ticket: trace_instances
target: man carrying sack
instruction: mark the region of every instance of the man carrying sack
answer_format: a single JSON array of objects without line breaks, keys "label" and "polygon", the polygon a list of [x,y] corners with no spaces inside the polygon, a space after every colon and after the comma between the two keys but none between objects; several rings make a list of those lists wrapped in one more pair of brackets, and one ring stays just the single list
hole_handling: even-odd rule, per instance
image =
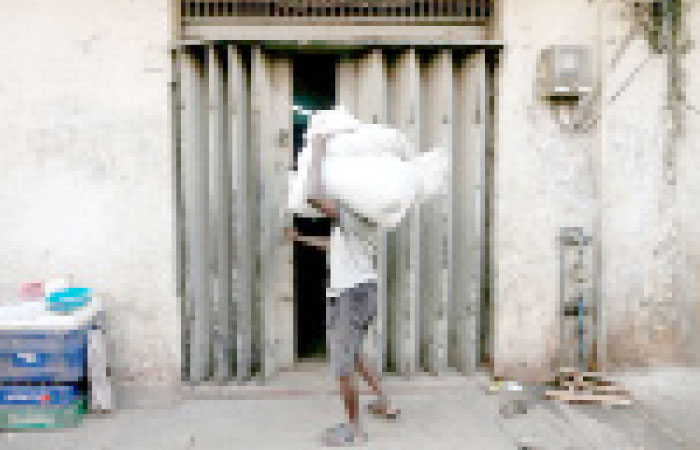
[{"label": "man carrying sack", "polygon": [[[304,201],[333,220],[333,229],[328,246],[330,250],[330,278],[327,307],[327,323],[331,345],[331,358],[334,374],[338,379],[348,421],[327,430],[324,439],[326,445],[335,446],[356,445],[366,441],[359,418],[359,392],[353,377],[355,371],[362,375],[377,398],[369,405],[370,413],[393,420],[400,412],[391,405],[381,387],[378,376],[371,369],[362,353],[362,343],[377,312],[377,243],[382,230],[396,226],[413,204],[435,195],[443,187],[434,181],[425,182],[421,170],[438,177],[446,168],[445,158],[409,159],[411,147],[399,132],[377,125],[362,125],[342,110],[322,111],[313,117],[307,136],[307,145],[300,156],[299,170],[290,190],[290,208],[300,210]],[[386,177],[378,177],[371,174],[379,169]],[[295,234],[298,241],[305,242],[303,238]]]}]

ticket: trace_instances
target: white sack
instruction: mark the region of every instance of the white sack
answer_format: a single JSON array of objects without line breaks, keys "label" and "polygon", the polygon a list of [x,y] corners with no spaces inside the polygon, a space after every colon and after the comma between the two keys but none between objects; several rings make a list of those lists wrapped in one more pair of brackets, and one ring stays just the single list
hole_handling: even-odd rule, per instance
[{"label": "white sack", "polygon": [[309,186],[309,179],[311,164],[312,149],[308,146],[299,153],[297,164],[297,170],[289,173],[291,178],[288,193],[288,208],[291,212],[299,214],[305,214],[309,207],[307,203]]},{"label": "white sack", "polygon": [[327,195],[331,198],[338,200],[357,213],[382,227],[389,228],[397,225],[415,201],[420,183],[419,175],[415,170],[415,165],[391,155],[382,155],[378,156],[335,156],[325,158],[323,166],[323,181]]},{"label": "white sack", "polygon": [[327,195],[332,198],[341,201],[352,210],[385,228],[395,228],[414,204],[427,202],[439,195],[445,193],[448,167],[448,161],[445,151],[439,147],[432,151],[421,154],[408,160],[403,160],[396,156],[387,154],[372,156],[326,156],[323,165],[323,181]]},{"label": "white sack", "polygon": [[369,156],[392,155],[402,159],[408,159],[411,154],[415,153],[407,138],[399,131],[383,125],[375,124],[364,124],[353,132],[334,135],[327,144],[326,152],[326,156],[330,157],[335,156]]},{"label": "white sack", "polygon": [[383,227],[394,227],[399,223],[411,206],[418,202],[424,202],[444,192],[448,166],[446,152],[440,148],[412,157],[417,153],[408,140],[401,132],[382,125],[361,124],[342,110],[322,111],[313,116],[306,145],[298,157],[297,171],[290,182],[288,206],[291,211],[302,214],[308,210],[309,179],[313,148],[310,144],[312,136],[323,134],[330,135],[322,168],[323,183],[328,196],[340,201],[356,212]]},{"label": "white sack", "polygon": [[330,110],[319,111],[312,116],[307,131],[306,144],[298,156],[296,172],[290,173],[290,179],[288,194],[288,209],[294,213],[308,215],[310,207],[307,202],[309,191],[309,180],[313,149],[311,143],[314,137],[318,135],[325,135],[330,138],[353,133],[364,126],[341,106]]},{"label": "white sack", "polygon": [[417,194],[417,201],[421,203],[428,201],[441,194],[445,194],[447,186],[446,181],[448,177],[448,158],[445,149],[436,146],[432,151],[423,153],[411,159],[416,171],[419,175],[419,188]]},{"label": "white sack", "polygon": [[363,126],[360,122],[351,115],[341,106],[330,110],[319,111],[311,116],[310,122],[307,131],[307,137],[309,141],[316,135],[321,134],[332,135],[342,133],[350,133],[355,131],[359,128]]}]

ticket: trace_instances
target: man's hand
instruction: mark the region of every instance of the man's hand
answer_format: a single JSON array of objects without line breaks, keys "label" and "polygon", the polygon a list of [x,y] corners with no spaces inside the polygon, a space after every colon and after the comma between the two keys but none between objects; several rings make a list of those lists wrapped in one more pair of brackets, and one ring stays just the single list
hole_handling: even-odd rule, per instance
[{"label": "man's hand", "polygon": [[286,239],[293,241],[297,240],[299,236],[298,232],[295,227],[291,226],[292,227],[284,227],[284,235]]},{"label": "man's hand", "polygon": [[289,239],[302,244],[311,246],[318,249],[323,250],[327,250],[329,243],[329,237],[313,236],[304,236],[299,234],[295,227],[285,227],[284,232],[285,236]]},{"label": "man's hand", "polygon": [[310,205],[323,213],[327,217],[335,221],[339,216],[338,209],[335,202],[331,200],[324,198],[310,198],[308,201]]}]

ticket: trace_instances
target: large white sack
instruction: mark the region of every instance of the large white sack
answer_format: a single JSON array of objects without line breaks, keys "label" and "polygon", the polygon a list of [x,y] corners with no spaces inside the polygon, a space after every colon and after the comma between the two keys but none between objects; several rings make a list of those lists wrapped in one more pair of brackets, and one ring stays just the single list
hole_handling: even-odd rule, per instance
[{"label": "large white sack", "polygon": [[290,173],[290,180],[288,194],[288,208],[291,212],[299,214],[306,214],[308,210],[307,198],[308,200],[309,179],[311,164],[312,151],[311,146],[306,146],[299,154],[297,162],[297,170]]},{"label": "large white sack", "polygon": [[309,210],[308,204],[309,182],[312,154],[316,149],[311,145],[313,137],[322,134],[329,136],[323,166],[323,180],[327,194],[331,197],[342,202],[356,212],[383,227],[392,227],[398,224],[411,206],[417,202],[425,202],[445,191],[446,185],[448,162],[445,150],[437,147],[430,152],[419,154],[409,141],[400,131],[379,124],[361,124],[343,108],[319,112],[313,116],[307,135],[307,143],[298,158],[297,169],[290,180],[288,206],[293,213],[306,214]]},{"label": "large white sack", "polygon": [[[445,192],[448,166],[446,156],[443,151],[437,150],[425,153],[406,161],[392,155],[360,156],[341,156],[325,157],[323,164],[323,181],[328,195],[343,202],[353,210],[384,227],[392,227],[399,223],[409,208],[416,203],[424,203]],[[310,210],[307,202],[309,185],[308,180],[312,149],[308,148],[299,156],[297,173],[292,173],[292,179],[290,183],[288,206],[291,211],[300,214],[308,214]]]},{"label": "large white sack", "polygon": [[[417,156],[406,161],[392,155],[354,156],[329,156],[323,159],[323,181],[328,195],[343,202],[357,213],[385,227],[392,227],[399,223],[409,208],[416,203],[425,203],[446,192],[448,173],[448,162],[445,152],[440,148]],[[291,211],[300,214],[308,214],[308,177],[310,172],[311,148],[306,148],[299,157],[297,173],[293,173],[290,185],[288,206]]]},{"label": "large white sack", "polygon": [[354,131],[334,135],[327,143],[326,152],[326,156],[369,156],[392,155],[402,159],[407,159],[416,152],[404,134],[397,130],[380,124],[363,124]]},{"label": "large white sack", "polygon": [[322,174],[326,193],[330,198],[340,201],[356,213],[384,228],[394,227],[401,221],[410,207],[415,203],[418,192],[421,187],[421,179],[414,164],[392,155],[378,155],[374,156],[329,156],[324,159]]},{"label": "large white sack", "polygon": [[285,211],[281,211],[280,217],[288,221],[288,214],[296,214],[310,218],[322,218],[323,214],[311,206],[307,201],[307,196],[302,189],[302,184],[297,172],[291,172],[290,170],[288,181],[289,185],[288,194],[288,203]]},{"label": "large white sack", "polygon": [[325,152],[326,156],[371,156],[394,155],[405,160],[410,154],[415,152],[410,143],[401,132],[383,125],[373,124],[362,124],[341,107],[336,109],[320,111],[312,116],[307,135],[306,144],[298,156],[296,172],[290,174],[291,178],[288,193],[288,207],[290,211],[300,214],[308,214],[309,210],[307,202],[309,185],[309,180],[313,149],[312,140],[319,135],[329,136]]},{"label": "large white sack", "polygon": [[422,203],[430,200],[439,195],[446,193],[449,166],[447,154],[444,148],[440,147],[436,147],[431,151],[420,154],[413,158],[411,160],[419,176],[419,187],[417,193],[417,201]]},{"label": "large white sack", "polygon": [[317,135],[324,135],[331,139],[340,135],[346,135],[355,131],[363,125],[348,112],[342,105],[334,109],[319,111],[312,115],[310,121],[306,137],[306,144],[298,156],[296,172],[290,172],[290,177],[287,206],[289,211],[299,214],[308,215],[310,210],[308,203],[309,181],[313,149],[312,142]]},{"label": "large white sack", "polygon": [[333,109],[319,111],[312,115],[307,130],[307,139],[309,140],[318,135],[323,134],[331,136],[342,133],[354,132],[363,125],[341,106]]},{"label": "large white sack", "polygon": [[307,143],[319,135],[327,135],[329,139],[325,155],[331,156],[370,155],[374,156],[380,154],[391,154],[405,159],[415,152],[411,144],[403,133],[396,129],[380,124],[365,124],[360,122],[342,106],[329,110],[319,111],[312,115],[307,132]]}]

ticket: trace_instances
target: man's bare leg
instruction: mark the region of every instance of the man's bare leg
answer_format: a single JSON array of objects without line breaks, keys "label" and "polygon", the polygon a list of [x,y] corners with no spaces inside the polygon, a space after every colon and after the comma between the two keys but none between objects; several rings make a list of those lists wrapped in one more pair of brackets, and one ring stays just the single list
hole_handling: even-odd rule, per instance
[{"label": "man's bare leg", "polygon": [[356,436],[361,436],[361,431],[359,419],[359,394],[357,386],[355,386],[352,379],[352,375],[348,375],[339,377],[339,382],[346,412],[350,424],[353,428]]},{"label": "man's bare leg", "polygon": [[355,363],[356,369],[363,377],[373,392],[377,399],[375,404],[380,414],[387,415],[396,414],[399,412],[390,407],[388,398],[381,388],[378,376],[371,368],[365,359],[360,353],[355,358]]},{"label": "man's bare leg", "polygon": [[374,394],[378,397],[382,395],[377,375],[372,371],[365,359],[362,355],[359,354],[355,356],[355,363],[356,369],[362,376],[368,384],[372,390]]}]

